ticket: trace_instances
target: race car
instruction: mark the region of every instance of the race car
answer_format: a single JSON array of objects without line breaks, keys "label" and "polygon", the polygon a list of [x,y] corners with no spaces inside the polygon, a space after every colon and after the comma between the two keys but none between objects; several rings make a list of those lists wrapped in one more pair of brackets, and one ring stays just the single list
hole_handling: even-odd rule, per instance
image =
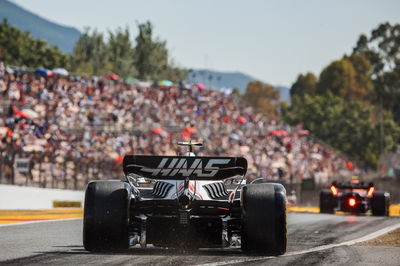
[{"label": "race car", "polygon": [[375,216],[389,216],[390,198],[390,193],[382,191],[377,191],[373,183],[365,184],[357,179],[354,179],[350,182],[333,182],[329,189],[324,189],[320,191],[320,213],[335,213],[335,211],[350,212],[348,213],[358,214],[370,212]]},{"label": "race car", "polygon": [[[241,157],[198,157],[193,152],[193,146],[198,146],[202,143],[190,142],[180,142],[179,145],[189,146],[189,152],[182,156],[163,156],[125,155],[123,162],[123,169],[126,180],[93,181],[88,184],[85,193],[83,235],[84,249],[93,252],[123,251],[132,246],[139,245],[144,249],[149,243],[155,247],[184,249],[240,247],[247,254],[257,254],[280,255],[285,253],[287,243],[286,230],[286,192],[284,186],[275,183],[243,184],[239,182],[234,189],[227,189],[230,179],[244,180],[247,168],[247,160]],[[152,182],[140,182],[143,178]]]}]

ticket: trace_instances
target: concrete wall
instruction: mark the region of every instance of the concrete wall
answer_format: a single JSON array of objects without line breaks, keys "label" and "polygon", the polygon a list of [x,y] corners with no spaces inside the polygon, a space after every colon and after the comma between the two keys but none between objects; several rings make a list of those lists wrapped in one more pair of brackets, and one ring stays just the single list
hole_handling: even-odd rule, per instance
[{"label": "concrete wall", "polygon": [[81,206],[83,206],[84,198],[84,191],[63,190],[59,189],[48,189],[32,187],[28,187],[5,185],[0,185],[0,209],[4,210],[6,209],[10,210],[23,209],[49,209],[53,208],[53,201],[77,201],[81,202]]}]

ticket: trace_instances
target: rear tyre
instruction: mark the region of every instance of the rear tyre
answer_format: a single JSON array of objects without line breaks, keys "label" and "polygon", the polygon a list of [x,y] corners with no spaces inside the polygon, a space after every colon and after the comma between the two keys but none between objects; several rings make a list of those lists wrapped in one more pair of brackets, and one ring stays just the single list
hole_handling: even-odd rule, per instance
[{"label": "rear tyre", "polygon": [[377,191],[377,193],[376,191],[371,199],[371,203],[372,213],[375,216],[389,216],[390,198],[390,194],[387,192]]},{"label": "rear tyre", "polygon": [[129,245],[128,225],[129,223],[129,212],[131,193],[131,189],[128,183],[116,180],[111,180],[107,181],[94,181],[89,183],[86,188],[84,210],[83,237],[83,243],[86,250],[94,252],[103,251],[120,251],[128,249]]},{"label": "rear tyre", "polygon": [[286,211],[286,192],[284,187],[280,184],[264,183],[260,184],[250,184],[243,187],[241,192],[242,202],[242,222],[241,247],[244,252],[267,255],[281,255],[285,253],[287,244]]},{"label": "rear tyre", "polygon": [[320,209],[320,213],[326,213],[333,214],[336,203],[335,198],[331,191],[326,189],[324,189],[320,191],[320,199],[319,203]]}]

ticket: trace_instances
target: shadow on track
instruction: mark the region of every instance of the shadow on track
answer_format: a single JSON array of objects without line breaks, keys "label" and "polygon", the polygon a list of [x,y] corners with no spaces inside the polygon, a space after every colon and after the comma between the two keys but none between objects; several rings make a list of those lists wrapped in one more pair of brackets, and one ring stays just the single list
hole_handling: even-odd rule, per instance
[{"label": "shadow on track", "polygon": [[149,247],[145,248],[136,247],[132,247],[125,251],[121,252],[89,252],[84,249],[83,246],[73,245],[67,246],[54,246],[54,248],[65,248],[65,251],[51,251],[33,252],[39,254],[52,254],[85,255],[134,255],[163,256],[167,255],[180,256],[194,256],[198,255],[205,256],[234,256],[245,257],[249,256],[242,252],[240,248],[216,248],[210,249],[188,250],[168,248]]}]

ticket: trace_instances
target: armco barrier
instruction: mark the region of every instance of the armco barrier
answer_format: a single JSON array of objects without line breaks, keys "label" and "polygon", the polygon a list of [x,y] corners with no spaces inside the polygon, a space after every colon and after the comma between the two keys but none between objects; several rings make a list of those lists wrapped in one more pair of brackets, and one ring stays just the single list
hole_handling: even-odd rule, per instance
[{"label": "armco barrier", "polygon": [[50,189],[31,187],[27,187],[7,185],[0,185],[0,210],[15,210],[22,209],[26,210],[43,209],[49,209],[53,208],[54,202],[74,202],[75,205],[78,205],[78,201],[82,207],[83,206],[84,196],[84,191],[65,190],[59,189]]}]

